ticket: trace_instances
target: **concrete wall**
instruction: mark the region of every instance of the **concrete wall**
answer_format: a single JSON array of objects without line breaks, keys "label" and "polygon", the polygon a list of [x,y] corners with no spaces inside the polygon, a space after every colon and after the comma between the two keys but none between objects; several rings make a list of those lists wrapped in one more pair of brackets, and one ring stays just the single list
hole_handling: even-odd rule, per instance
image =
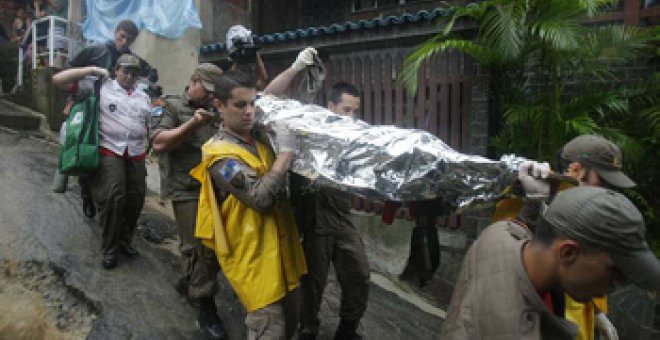
[{"label": "concrete wall", "polygon": [[[252,8],[253,10],[252,0],[199,0],[199,4],[200,16],[203,26],[201,34],[201,40],[202,44],[215,43],[220,42],[224,43],[226,38],[226,34],[229,28],[234,25],[242,25],[252,30]],[[255,34],[260,33],[253,30]]]},{"label": "concrete wall", "polygon": [[189,28],[183,37],[177,40],[166,39],[148,31],[142,30],[132,48],[135,53],[145,59],[154,67],[158,69],[159,77],[159,83],[163,88],[163,93],[168,94],[174,94],[182,92],[184,88],[189,82],[189,80],[198,62],[198,51],[200,44],[200,29]]}]

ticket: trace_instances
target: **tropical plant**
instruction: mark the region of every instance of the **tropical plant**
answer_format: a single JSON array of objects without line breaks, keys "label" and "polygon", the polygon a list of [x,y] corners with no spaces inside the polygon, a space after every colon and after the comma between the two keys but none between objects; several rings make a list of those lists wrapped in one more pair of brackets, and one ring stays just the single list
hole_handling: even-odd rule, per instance
[{"label": "tropical plant", "polygon": [[[616,4],[617,0],[588,0],[574,1],[552,0],[489,0],[458,8],[450,19],[446,21],[444,30],[422,45],[407,57],[401,79],[411,94],[416,92],[418,73],[423,63],[433,55],[450,49],[459,50],[475,59],[481,66],[490,70],[490,83],[496,111],[491,120],[502,124],[498,134],[491,143],[499,152],[513,152],[538,159],[553,160],[557,149],[572,137],[584,133],[615,134],[619,131],[603,130],[599,124],[609,111],[622,112],[627,110],[625,97],[611,84],[617,80],[611,66],[626,63],[637,58],[647,46],[650,36],[639,28],[620,25],[588,27],[580,21]],[[476,24],[476,37],[469,39],[462,38],[451,31],[458,20],[473,20]]]},{"label": "tropical plant", "polygon": [[[456,9],[452,17],[442,21],[443,30],[417,48],[408,56],[400,79],[412,95],[417,91],[418,73],[424,62],[435,54],[450,50],[458,50],[475,59],[489,75],[491,102],[490,124],[497,124],[496,133],[491,139],[491,145],[497,153],[513,153],[535,159],[554,161],[558,149],[570,139],[580,134],[597,133],[614,141],[623,149],[626,171],[639,185],[626,193],[644,213],[650,232],[657,234],[652,238],[656,250],[660,255],[660,175],[657,171],[660,167],[660,72],[636,83],[624,82],[620,77],[619,66],[647,63],[653,51],[660,60],[660,47],[655,51],[649,48],[651,41],[660,42],[660,29],[656,29],[655,35],[648,30],[617,24],[604,25],[584,24],[586,19],[618,4],[617,0],[487,0]],[[466,25],[472,24],[475,29],[453,32],[458,21]]]}]

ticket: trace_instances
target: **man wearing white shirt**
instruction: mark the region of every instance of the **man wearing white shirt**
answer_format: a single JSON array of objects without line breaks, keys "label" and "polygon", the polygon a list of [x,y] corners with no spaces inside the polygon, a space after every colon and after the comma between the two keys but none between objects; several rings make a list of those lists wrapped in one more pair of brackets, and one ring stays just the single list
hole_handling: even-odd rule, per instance
[{"label": "man wearing white shirt", "polygon": [[100,208],[100,223],[103,227],[102,242],[103,259],[102,264],[104,268],[111,269],[116,266],[118,250],[128,257],[135,257],[138,253],[130,244],[144,201],[146,185],[145,181],[146,173],[145,162],[149,121],[150,100],[147,94],[135,87],[140,69],[140,59],[133,55],[124,54],[117,60],[115,80],[110,78],[106,69],[94,66],[67,69],[53,76],[53,82],[59,87],[81,95],[91,93],[94,85],[83,78],[95,75],[101,77],[101,82],[99,107],[100,151],[101,156],[98,170],[92,177],[92,193]]}]

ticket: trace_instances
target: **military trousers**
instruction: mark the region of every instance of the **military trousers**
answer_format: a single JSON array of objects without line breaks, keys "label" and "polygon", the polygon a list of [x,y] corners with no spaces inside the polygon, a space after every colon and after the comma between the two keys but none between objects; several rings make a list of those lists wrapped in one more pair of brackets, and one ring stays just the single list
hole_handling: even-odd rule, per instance
[{"label": "military trousers", "polygon": [[303,246],[307,262],[308,273],[301,278],[302,286],[301,333],[318,334],[320,323],[318,316],[324,290],[326,286],[330,263],[332,263],[341,289],[341,297],[340,316],[342,320],[353,322],[359,322],[366,310],[368,297],[370,269],[361,238],[356,229],[352,228],[344,228],[342,231],[328,235],[320,235],[312,231],[304,232]]},{"label": "military trousers", "polygon": [[101,155],[98,171],[90,179],[92,194],[100,209],[99,222],[103,229],[101,246],[104,254],[115,253],[118,247],[125,244],[130,245],[144,203],[146,188],[146,169],[144,160],[132,160],[112,155]]},{"label": "military trousers", "polygon": [[178,227],[182,269],[184,277],[188,284],[188,296],[192,298],[211,297],[218,293],[219,287],[217,276],[219,269],[219,263],[213,250],[203,245],[200,239],[194,237],[198,204],[198,200],[186,200],[184,201],[173,201],[172,205],[176,222]]},{"label": "military trousers", "polygon": [[300,289],[297,288],[292,291],[288,292],[283,299],[264,307],[249,313],[246,316],[245,323],[248,331],[247,340],[273,340],[290,339],[295,333],[300,315]]}]

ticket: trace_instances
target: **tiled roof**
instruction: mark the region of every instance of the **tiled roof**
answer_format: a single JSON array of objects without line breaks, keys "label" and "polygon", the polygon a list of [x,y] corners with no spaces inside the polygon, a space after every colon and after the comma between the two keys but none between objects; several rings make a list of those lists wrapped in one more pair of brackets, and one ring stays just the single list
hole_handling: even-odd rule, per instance
[{"label": "tiled roof", "polygon": [[[374,28],[401,25],[407,23],[428,22],[440,17],[451,16],[454,12],[455,8],[438,8],[431,10],[421,10],[415,13],[405,13],[397,16],[393,15],[381,18],[376,18],[369,20],[349,21],[341,24],[337,23],[331,24],[326,26],[310,27],[277,33],[256,36],[256,40],[263,44],[282,42],[322,35],[330,35],[353,31],[369,30]],[[200,53],[204,54],[207,53],[225,51],[225,43],[219,42],[200,46]]]}]

